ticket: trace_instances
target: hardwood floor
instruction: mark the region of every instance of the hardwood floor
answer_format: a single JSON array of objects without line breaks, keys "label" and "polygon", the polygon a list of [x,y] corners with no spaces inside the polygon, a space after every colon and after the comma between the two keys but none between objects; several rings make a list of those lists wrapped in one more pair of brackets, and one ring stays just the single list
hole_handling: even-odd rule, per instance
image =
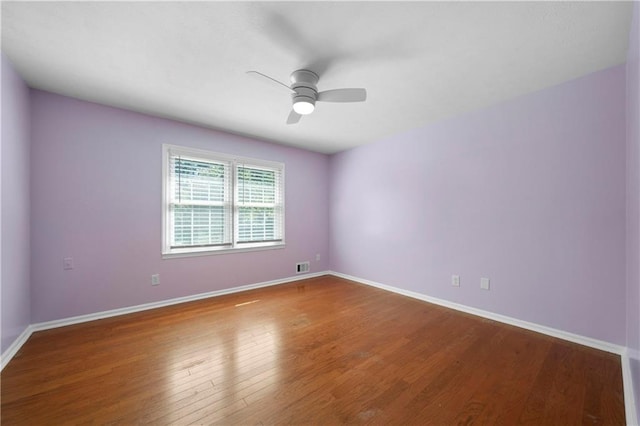
[{"label": "hardwood floor", "polygon": [[351,423],[445,425],[456,424],[550,425],[591,424],[625,424],[620,359],[618,356],[329,276],[287,284],[34,333],[1,374],[1,420],[3,425],[80,424],[338,424]]}]

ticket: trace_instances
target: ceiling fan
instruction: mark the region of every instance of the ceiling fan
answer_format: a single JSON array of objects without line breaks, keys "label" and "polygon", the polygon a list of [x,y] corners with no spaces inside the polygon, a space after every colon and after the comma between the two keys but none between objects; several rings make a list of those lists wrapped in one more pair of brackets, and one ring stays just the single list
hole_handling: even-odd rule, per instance
[{"label": "ceiling fan", "polygon": [[318,92],[316,85],[319,80],[319,76],[311,70],[301,69],[293,72],[290,77],[291,82],[290,86],[264,74],[257,71],[247,71],[248,74],[260,77],[265,81],[268,81],[286,89],[291,93],[293,105],[290,113],[287,119],[287,124],[293,124],[298,123],[302,115],[307,115],[314,111],[316,101],[323,102],[362,102],[366,100],[367,94],[365,89],[361,88],[346,88],[329,90]]}]

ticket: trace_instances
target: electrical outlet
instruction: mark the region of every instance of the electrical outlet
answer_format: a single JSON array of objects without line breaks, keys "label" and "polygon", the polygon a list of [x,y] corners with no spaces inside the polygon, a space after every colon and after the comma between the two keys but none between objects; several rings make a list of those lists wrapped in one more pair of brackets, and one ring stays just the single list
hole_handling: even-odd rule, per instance
[{"label": "electrical outlet", "polygon": [[451,280],[451,285],[454,286],[459,287],[460,285],[460,276],[458,275],[452,275]]},{"label": "electrical outlet", "polygon": [[63,270],[70,270],[74,269],[74,265],[73,258],[69,257],[65,257],[64,259],[63,257]]},{"label": "electrical outlet", "polygon": [[155,286],[160,284],[160,279],[159,274],[153,274],[151,277],[151,285]]},{"label": "electrical outlet", "polygon": [[320,261],[321,260],[321,256],[320,254],[316,254],[316,261]]},{"label": "electrical outlet", "polygon": [[490,282],[489,278],[481,278],[480,287],[481,289],[488,290],[490,289]]}]

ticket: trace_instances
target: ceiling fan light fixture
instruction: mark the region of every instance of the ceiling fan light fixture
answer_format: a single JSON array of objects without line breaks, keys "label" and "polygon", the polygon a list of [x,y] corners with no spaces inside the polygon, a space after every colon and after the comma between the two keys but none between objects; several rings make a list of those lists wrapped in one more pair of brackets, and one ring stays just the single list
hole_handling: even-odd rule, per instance
[{"label": "ceiling fan light fixture", "polygon": [[295,99],[293,105],[293,110],[297,113],[301,115],[307,115],[313,112],[315,108],[315,107],[314,103],[307,99]]}]

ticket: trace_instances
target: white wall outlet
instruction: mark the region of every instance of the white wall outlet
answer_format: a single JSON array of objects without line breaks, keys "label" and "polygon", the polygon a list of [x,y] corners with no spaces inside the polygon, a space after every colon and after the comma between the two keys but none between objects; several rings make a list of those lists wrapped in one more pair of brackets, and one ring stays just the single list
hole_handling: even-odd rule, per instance
[{"label": "white wall outlet", "polygon": [[73,258],[69,257],[65,257],[64,259],[63,257],[63,270],[70,270],[74,269],[74,265]]},{"label": "white wall outlet", "polygon": [[320,261],[321,260],[321,256],[320,254],[316,254],[316,261]]},{"label": "white wall outlet", "polygon": [[489,290],[490,288],[490,282],[489,278],[481,278],[480,284],[480,288],[485,290]]},{"label": "white wall outlet", "polygon": [[452,275],[451,278],[451,285],[454,286],[459,287],[460,285],[460,276],[458,275]]},{"label": "white wall outlet", "polygon": [[160,278],[159,274],[154,274],[152,275],[151,276],[151,285],[155,286],[160,284]]}]

